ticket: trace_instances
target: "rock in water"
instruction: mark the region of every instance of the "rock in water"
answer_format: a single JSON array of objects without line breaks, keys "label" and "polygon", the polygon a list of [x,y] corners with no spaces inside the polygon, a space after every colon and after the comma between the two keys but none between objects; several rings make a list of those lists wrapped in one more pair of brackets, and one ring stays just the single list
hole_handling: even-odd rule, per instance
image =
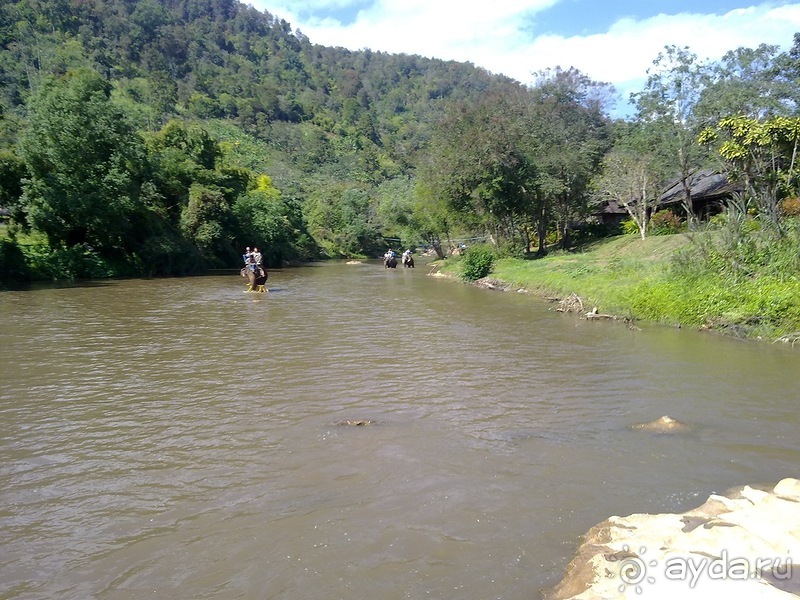
[{"label": "rock in water", "polygon": [[340,426],[364,426],[372,424],[374,422],[371,420],[362,419],[358,420],[351,420],[341,420],[336,422],[335,425]]},{"label": "rock in water", "polygon": [[689,429],[689,425],[678,421],[666,415],[650,422],[632,425],[630,429],[649,431],[660,433],[670,433],[684,431]]}]

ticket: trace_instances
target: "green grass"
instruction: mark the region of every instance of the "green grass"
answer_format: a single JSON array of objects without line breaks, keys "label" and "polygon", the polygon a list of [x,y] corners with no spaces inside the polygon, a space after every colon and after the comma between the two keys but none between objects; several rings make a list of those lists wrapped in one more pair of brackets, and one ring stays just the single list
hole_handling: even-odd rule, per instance
[{"label": "green grass", "polygon": [[[581,297],[588,310],[595,306],[603,313],[673,325],[709,328],[748,337],[774,338],[800,330],[800,273],[784,273],[780,276],[765,271],[732,282],[730,274],[713,270],[699,263],[700,259],[692,253],[698,243],[685,233],[641,239],[635,236],[621,236],[598,242],[578,252],[555,252],[543,258],[531,260],[504,258],[496,260],[490,278],[544,297],[564,297],[573,293]],[[459,261],[443,267],[445,273],[458,274]],[[714,233],[695,234],[709,237]]]}]

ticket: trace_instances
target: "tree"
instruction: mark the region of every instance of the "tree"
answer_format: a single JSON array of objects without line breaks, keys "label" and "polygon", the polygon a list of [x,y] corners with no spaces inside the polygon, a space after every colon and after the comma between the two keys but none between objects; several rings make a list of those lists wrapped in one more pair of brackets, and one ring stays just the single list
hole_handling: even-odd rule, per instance
[{"label": "tree", "polygon": [[29,125],[20,142],[20,152],[30,172],[30,179],[25,182],[22,202],[30,225],[46,234],[51,246],[86,244],[102,254],[111,254],[128,247],[136,215],[146,209],[139,199],[146,160],[143,142],[111,99],[111,86],[95,72],[81,69],[62,78],[49,80],[31,100]]},{"label": "tree", "polygon": [[645,239],[650,217],[659,202],[659,173],[656,159],[634,129],[619,140],[602,162],[602,173],[592,182],[595,198],[601,201],[613,201],[624,207],[639,229],[641,238]]},{"label": "tree", "polygon": [[766,223],[775,226],[779,223],[779,202],[785,195],[797,195],[799,183],[795,169],[800,141],[800,118],[774,117],[763,121],[740,115],[722,118],[715,128],[707,128],[699,137],[700,144],[717,144],[720,156],[724,159],[729,178],[741,182],[745,191],[745,201],[754,203],[759,214]]},{"label": "tree", "polygon": [[275,266],[289,260],[309,258],[314,249],[298,203],[285,198],[279,190],[274,187],[269,176],[261,175],[257,188],[239,197],[233,207],[233,212],[239,223],[238,228],[240,237],[239,246],[250,244],[261,247],[265,264]]},{"label": "tree", "polygon": [[374,222],[374,217],[371,213],[372,201],[370,188],[344,183],[317,188],[309,197],[305,206],[309,225],[314,236],[330,255],[351,256],[363,256],[379,253],[381,234]]},{"label": "tree", "polygon": [[196,245],[206,258],[212,258],[218,253],[231,246],[231,239],[226,237],[226,233],[230,230],[229,223],[231,219],[231,209],[222,191],[216,188],[199,184],[192,184],[189,190],[189,200],[181,215],[180,225],[185,237]]},{"label": "tree", "polygon": [[526,117],[527,133],[525,140],[526,152],[537,169],[537,190],[534,213],[537,221],[539,252],[543,252],[549,213],[554,217],[564,249],[570,246],[570,226],[585,215],[589,198],[588,185],[610,143],[610,124],[604,113],[604,100],[611,86],[595,82],[575,69],[564,70],[558,69],[541,72],[533,93],[530,108]]},{"label": "tree", "polygon": [[376,223],[386,236],[397,237],[404,239],[419,237],[415,229],[414,217],[413,213],[415,200],[414,187],[414,181],[408,175],[388,180],[379,185],[376,191],[375,206]]},{"label": "tree", "polygon": [[417,179],[415,185],[415,198],[411,215],[414,231],[429,245],[433,248],[438,258],[443,260],[446,256],[441,243],[442,239],[449,239],[454,223],[457,219],[448,202],[434,189],[427,186],[432,180]]},{"label": "tree", "polygon": [[162,216],[176,226],[190,201],[190,188],[194,185],[200,184],[223,194],[227,203],[232,205],[237,195],[244,192],[249,183],[249,173],[231,168],[226,170],[218,168],[217,162],[221,154],[220,146],[202,126],[171,119],[160,131],[146,135],[146,141],[150,171],[161,198],[158,208]]},{"label": "tree", "polygon": [[642,134],[651,137],[658,168],[661,174],[659,183],[665,183],[678,177],[682,191],[682,206],[691,227],[696,223],[691,190],[691,177],[707,160],[704,148],[696,143],[699,126],[695,109],[702,95],[706,79],[707,67],[697,61],[697,56],[686,48],[668,46],[658,55],[649,71],[644,90],[637,94],[631,94],[637,108],[636,119]]},{"label": "tree", "polygon": [[[712,126],[721,119],[734,114],[739,114],[755,119],[762,119],[777,115],[788,115],[796,108],[796,102],[790,99],[796,95],[796,85],[791,79],[791,61],[788,56],[778,54],[778,46],[762,44],[755,49],[741,47],[735,50],[727,52],[720,61],[707,71],[707,81],[696,107],[697,118],[707,126]],[[794,41],[797,46],[798,37]]]},{"label": "tree", "polygon": [[423,167],[420,174],[426,188],[443,199],[466,223],[485,228],[494,236],[508,236],[513,232],[515,217],[525,211],[528,196],[535,187],[535,167],[525,154],[522,144],[522,105],[515,90],[507,93],[487,96],[474,105],[459,104],[451,108],[436,128],[431,142],[429,160]]},{"label": "tree", "polygon": [[17,222],[24,226],[24,214],[20,203],[23,192],[22,181],[28,177],[27,169],[23,160],[11,151],[0,151],[0,207],[10,209],[12,213],[12,218]]},{"label": "tree", "polygon": [[783,114],[788,115],[796,115],[800,110],[800,32],[794,34],[793,39],[793,44],[789,51],[781,54],[775,60],[777,69],[777,74],[782,83],[781,90],[783,92],[782,96]]}]

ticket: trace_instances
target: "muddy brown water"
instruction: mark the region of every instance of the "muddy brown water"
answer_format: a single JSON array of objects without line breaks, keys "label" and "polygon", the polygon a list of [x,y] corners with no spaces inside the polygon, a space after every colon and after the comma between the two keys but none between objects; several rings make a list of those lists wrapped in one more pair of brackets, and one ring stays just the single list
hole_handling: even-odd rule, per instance
[{"label": "muddy brown water", "polygon": [[[329,263],[271,272],[268,295],[245,294],[237,272],[185,279],[135,280],[0,292],[0,595],[4,598],[280,598],[284,599],[383,598],[530,599],[559,581],[584,532],[613,513],[684,511],[703,502],[708,495],[742,484],[774,485],[781,478],[800,475],[800,352],[783,346],[734,340],[691,331],[583,321],[551,311],[552,306],[524,294],[493,292],[427,276],[428,268],[384,270],[379,263]],[[666,415],[693,425],[690,431],[667,436],[628,427]],[[364,426],[335,425],[347,421],[372,421]]]}]

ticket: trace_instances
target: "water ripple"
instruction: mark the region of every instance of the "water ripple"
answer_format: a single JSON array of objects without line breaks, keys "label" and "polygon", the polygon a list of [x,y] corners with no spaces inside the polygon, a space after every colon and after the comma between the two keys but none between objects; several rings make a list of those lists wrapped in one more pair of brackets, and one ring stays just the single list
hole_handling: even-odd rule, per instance
[{"label": "water ripple", "polygon": [[[521,295],[494,293],[425,277],[425,269],[390,271],[368,264],[318,266],[276,272],[266,296],[243,295],[236,276],[115,282],[104,285],[1,293],[3,361],[0,365],[0,553],[0,594],[8,598],[424,597],[527,598],[559,579],[581,533],[610,514],[688,508],[716,489],[788,476],[800,457],[795,443],[798,391],[784,374],[797,372],[797,355],[782,349],[753,347],[665,329],[633,333],[619,326],[572,321]],[[642,435],[627,426],[666,414],[698,425],[681,439]],[[336,425],[347,419],[374,421],[366,427]]]}]

